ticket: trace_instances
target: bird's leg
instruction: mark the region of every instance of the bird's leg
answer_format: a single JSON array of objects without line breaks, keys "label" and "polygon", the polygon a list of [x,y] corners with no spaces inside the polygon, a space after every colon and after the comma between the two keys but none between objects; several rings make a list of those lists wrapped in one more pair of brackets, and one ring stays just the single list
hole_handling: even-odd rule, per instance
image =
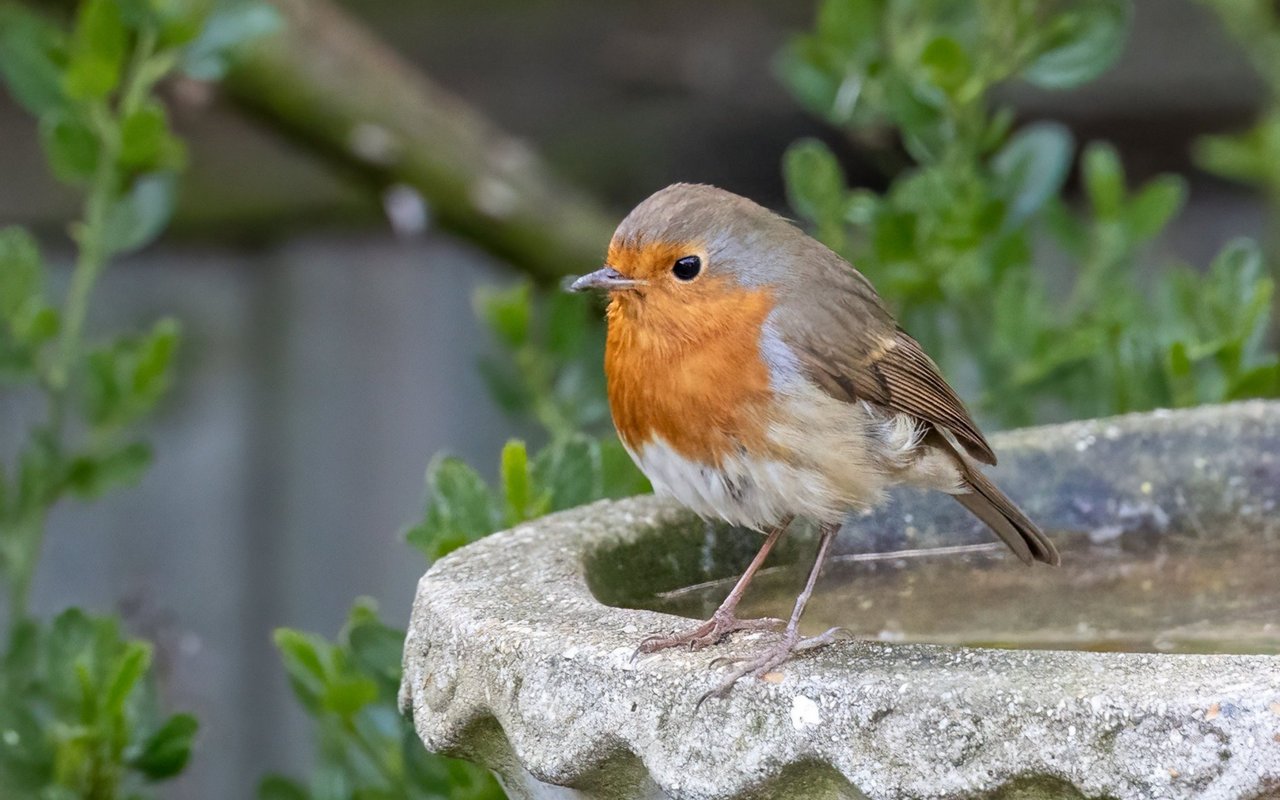
[{"label": "bird's leg", "polygon": [[698,702],[698,706],[711,697],[722,697],[737,680],[749,674],[760,678],[782,663],[794,653],[817,648],[833,643],[842,629],[838,627],[832,628],[817,636],[805,638],[799,636],[798,625],[806,605],[813,592],[825,558],[839,528],[839,524],[827,524],[822,527],[818,549],[804,589],[798,597],[781,639],[766,649],[756,657],[743,660],[721,685],[703,695]]},{"label": "bird's leg", "polygon": [[678,646],[687,646],[691,649],[698,649],[715,644],[731,633],[744,630],[776,629],[783,624],[782,620],[774,618],[740,619],[736,617],[735,611],[747,587],[793,518],[788,516],[778,523],[769,533],[760,549],[731,591],[709,620],[697,626],[669,635],[657,635],[646,638],[639,644],[636,654],[651,653]]}]

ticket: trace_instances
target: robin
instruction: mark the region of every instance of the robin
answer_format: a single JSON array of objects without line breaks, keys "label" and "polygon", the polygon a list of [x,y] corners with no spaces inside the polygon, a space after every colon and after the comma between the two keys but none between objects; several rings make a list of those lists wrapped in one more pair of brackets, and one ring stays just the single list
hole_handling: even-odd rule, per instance
[{"label": "robin", "polygon": [[605,367],[611,413],[622,443],[658,493],[671,496],[700,515],[767,533],[759,552],[711,619],[686,631],[644,639],[638,651],[648,653],[676,646],[705,647],[737,631],[775,628],[781,620],[737,618],[735,609],[752,578],[794,517],[810,518],[821,526],[816,558],[779,641],[738,665],[713,695],[721,695],[743,675],[763,676],[796,652],[832,643],[838,630],[802,638],[797,626],[840,524],[849,512],[876,506],[890,487],[904,485],[949,493],[990,528],[1023,562],[1059,563],[1051,541],[978,467],[996,464],[996,456],[961,401],[917,341],[900,328],[869,281],[840,256],[781,217],[743,197],[709,185],[674,184],[645,199],[621,222],[608,248],[607,265],[572,282],[570,289],[608,292]]}]

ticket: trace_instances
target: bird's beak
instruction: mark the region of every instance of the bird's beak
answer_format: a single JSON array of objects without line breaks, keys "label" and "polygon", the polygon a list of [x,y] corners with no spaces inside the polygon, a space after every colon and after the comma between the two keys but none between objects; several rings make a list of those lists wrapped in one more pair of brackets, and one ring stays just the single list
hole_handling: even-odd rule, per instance
[{"label": "bird's beak", "polygon": [[601,290],[610,291],[627,288],[638,285],[641,281],[632,280],[608,265],[578,278],[566,287],[570,291],[578,292],[590,290]]}]

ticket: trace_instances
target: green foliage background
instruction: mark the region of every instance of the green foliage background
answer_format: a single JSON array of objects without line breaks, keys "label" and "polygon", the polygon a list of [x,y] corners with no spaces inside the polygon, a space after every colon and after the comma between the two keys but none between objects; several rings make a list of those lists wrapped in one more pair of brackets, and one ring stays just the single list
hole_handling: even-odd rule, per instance
[{"label": "green foliage background", "polygon": [[[1060,196],[1078,153],[1068,130],[1055,122],[1032,121],[1013,130],[1013,111],[990,103],[991,90],[1013,78],[1049,90],[1070,89],[1092,79],[1112,64],[1122,49],[1132,8],[1123,0],[1076,2],[881,2],[877,0],[829,0],[821,4],[815,32],[797,38],[779,59],[780,72],[801,102],[856,138],[866,139],[887,128],[897,135],[910,159],[883,195],[847,186],[833,154],[816,140],[796,143],[783,162],[793,206],[828,245],[853,261],[899,311],[902,321],[990,420],[1011,425],[1280,394],[1280,361],[1266,343],[1273,287],[1258,246],[1244,239],[1229,243],[1207,271],[1180,264],[1151,264],[1147,247],[1173,220],[1185,201],[1185,180],[1168,174],[1131,188],[1115,150],[1104,142],[1087,142],[1078,158],[1085,206],[1070,209]],[[1037,263],[1071,264],[1066,284],[1053,283]]]},{"label": "green foliage background", "polygon": [[116,618],[69,609],[48,622],[30,616],[28,602],[32,579],[39,562],[49,510],[68,497],[89,500],[137,481],[151,461],[151,449],[134,433],[168,390],[179,337],[178,323],[165,318],[146,331],[89,341],[83,331],[97,281],[113,259],[154,241],[169,220],[186,149],[173,134],[154,88],[176,72],[213,79],[224,67],[228,47],[271,28],[276,18],[269,8],[250,2],[187,3],[156,0],[83,0],[66,26],[12,2],[0,2],[0,72],[12,96],[38,120],[41,145],[54,176],[84,196],[82,217],[69,227],[77,253],[68,290],[56,299],[50,289],[49,268],[29,231],[14,227],[0,229],[0,387],[38,412],[12,463],[0,463],[0,579],[8,595],[7,630],[0,669],[0,794],[49,800],[136,798],[148,796],[153,785],[179,774],[188,761],[198,722],[188,714],[165,715],[154,691],[151,643],[125,637]]}]

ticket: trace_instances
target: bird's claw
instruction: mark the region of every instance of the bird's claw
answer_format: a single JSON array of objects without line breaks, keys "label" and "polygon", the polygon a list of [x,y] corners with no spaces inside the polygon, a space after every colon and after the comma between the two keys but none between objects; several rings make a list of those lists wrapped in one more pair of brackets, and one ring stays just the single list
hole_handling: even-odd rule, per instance
[{"label": "bird's claw", "polygon": [[711,659],[707,664],[707,669],[713,669],[722,666],[739,663],[747,659],[742,656],[721,655]]},{"label": "bird's claw", "polygon": [[834,626],[815,636],[804,638],[798,642],[792,652],[803,652],[823,647],[840,640],[851,640],[855,638],[853,632],[842,626]]},{"label": "bird's claw", "polygon": [[783,663],[794,654],[820,648],[833,643],[843,635],[850,637],[850,631],[841,627],[834,627],[816,636],[801,638],[795,630],[788,630],[781,640],[770,646],[756,656],[747,658],[722,656],[712,660],[708,666],[712,667],[729,663],[739,664],[722,683],[700,696],[695,706],[695,714],[708,699],[724,697],[738,680],[748,675],[760,679]]},{"label": "bird's claw", "polygon": [[633,653],[631,659],[633,663],[642,654],[648,654],[675,647],[686,646],[691,650],[699,650],[718,643],[732,633],[747,630],[775,630],[785,624],[783,620],[773,618],[739,619],[730,612],[717,611],[709,620],[691,628],[668,635],[656,634],[643,639]]}]

